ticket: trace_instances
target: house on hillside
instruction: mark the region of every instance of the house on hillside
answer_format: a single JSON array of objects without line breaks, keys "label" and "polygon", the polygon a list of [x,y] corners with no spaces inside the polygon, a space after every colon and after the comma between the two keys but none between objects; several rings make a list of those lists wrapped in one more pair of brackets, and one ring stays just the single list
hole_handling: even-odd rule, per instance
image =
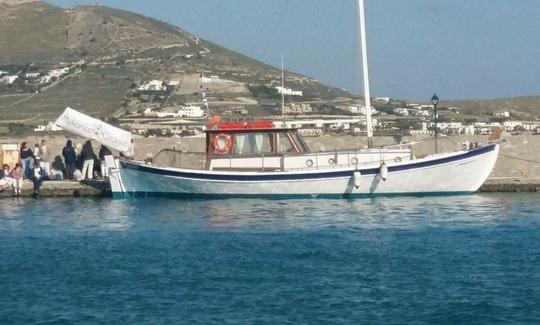
[{"label": "house on hillside", "polygon": [[211,83],[218,82],[220,79],[220,77],[216,75],[213,75],[209,77],[206,77],[201,74],[199,78],[199,83]]},{"label": "house on hillside", "polygon": [[292,89],[288,88],[284,88],[284,87],[279,86],[274,88],[279,92],[277,93],[290,96],[297,96],[301,97],[303,96],[303,92],[301,91],[296,91]]},{"label": "house on hillside", "polygon": [[66,74],[68,74],[70,69],[68,68],[70,67],[63,67],[65,68],[54,69],[49,71],[46,75],[42,76],[40,80],[40,84],[44,84],[52,82],[52,81],[60,78]]},{"label": "house on hillside", "polygon": [[0,79],[0,83],[3,83],[8,85],[12,84],[18,79],[18,75],[7,75],[9,76],[4,76],[4,77]]},{"label": "house on hillside", "polygon": [[394,108],[393,111],[395,115],[404,116],[408,117],[409,115],[409,110],[406,108]]},{"label": "house on hillside", "polygon": [[496,112],[492,115],[495,117],[504,118],[508,118],[510,117],[510,113],[507,111],[503,111],[505,112]]},{"label": "house on hillside", "polygon": [[312,113],[313,109],[310,104],[298,104],[292,103],[289,105],[284,107],[284,114],[299,114]]},{"label": "house on hillside", "polygon": [[392,100],[388,97],[375,97],[374,100],[375,102],[382,103],[388,103]]},{"label": "house on hillside", "polygon": [[167,90],[165,82],[161,80],[152,80],[148,82],[141,85],[137,88],[140,91],[163,91]]}]

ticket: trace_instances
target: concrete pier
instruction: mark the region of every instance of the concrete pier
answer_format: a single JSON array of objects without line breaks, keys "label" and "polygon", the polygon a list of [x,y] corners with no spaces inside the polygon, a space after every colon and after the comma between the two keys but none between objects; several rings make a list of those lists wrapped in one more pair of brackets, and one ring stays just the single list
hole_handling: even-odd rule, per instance
[{"label": "concrete pier", "polygon": [[[41,197],[110,197],[110,188],[107,181],[88,181],[84,182],[68,181],[45,181],[41,187],[40,196]],[[29,197],[33,196],[33,183],[29,180],[24,180],[21,195],[23,197]],[[0,197],[13,197],[13,192],[12,188],[0,189]]]},{"label": "concrete pier", "polygon": [[522,192],[540,192],[540,178],[523,178],[501,177],[495,177],[487,180],[478,191],[483,193],[506,192],[515,192],[513,193]]}]

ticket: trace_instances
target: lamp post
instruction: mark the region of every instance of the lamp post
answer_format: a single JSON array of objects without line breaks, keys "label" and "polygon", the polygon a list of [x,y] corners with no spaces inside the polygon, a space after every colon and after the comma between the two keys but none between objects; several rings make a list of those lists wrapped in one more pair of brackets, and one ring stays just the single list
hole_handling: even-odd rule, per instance
[{"label": "lamp post", "polygon": [[437,106],[439,102],[439,99],[437,95],[435,94],[434,94],[431,99],[431,102],[434,107],[434,126],[435,146],[435,153],[438,153],[438,130],[437,123],[438,119],[437,110]]}]

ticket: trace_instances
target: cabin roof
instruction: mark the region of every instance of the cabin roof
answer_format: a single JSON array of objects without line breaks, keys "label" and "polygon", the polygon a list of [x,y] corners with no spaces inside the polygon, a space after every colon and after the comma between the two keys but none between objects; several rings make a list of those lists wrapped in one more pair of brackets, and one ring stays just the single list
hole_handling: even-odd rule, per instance
[{"label": "cabin roof", "polygon": [[225,128],[221,128],[219,129],[208,129],[207,128],[206,133],[212,133],[210,134],[219,133],[224,133],[222,132],[231,133],[243,133],[264,132],[284,132],[292,130],[297,130],[297,128],[249,128],[245,129]]}]

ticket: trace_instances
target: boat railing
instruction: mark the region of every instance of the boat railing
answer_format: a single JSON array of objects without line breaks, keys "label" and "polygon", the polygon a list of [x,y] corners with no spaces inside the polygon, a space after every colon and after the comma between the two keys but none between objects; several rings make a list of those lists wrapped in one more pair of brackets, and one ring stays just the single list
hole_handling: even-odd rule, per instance
[{"label": "boat railing", "polygon": [[[373,149],[369,152],[359,149],[314,152],[306,153],[283,153],[279,155],[259,154],[246,156],[230,155],[225,155],[213,157],[211,163],[205,152],[191,152],[173,149],[163,149],[154,156],[153,161],[154,166],[203,170],[209,168],[219,170],[238,170],[261,171],[292,171],[358,167],[380,163],[384,161],[389,161],[398,162],[402,160],[414,159],[408,156],[408,150],[381,150]],[[365,155],[370,155],[369,161],[361,157]],[[395,154],[402,153],[399,157]]]},{"label": "boat railing", "polygon": [[153,161],[153,165],[160,167],[168,167],[190,169],[206,169],[206,152],[190,152],[182,150],[172,149],[163,149],[154,156]]}]

